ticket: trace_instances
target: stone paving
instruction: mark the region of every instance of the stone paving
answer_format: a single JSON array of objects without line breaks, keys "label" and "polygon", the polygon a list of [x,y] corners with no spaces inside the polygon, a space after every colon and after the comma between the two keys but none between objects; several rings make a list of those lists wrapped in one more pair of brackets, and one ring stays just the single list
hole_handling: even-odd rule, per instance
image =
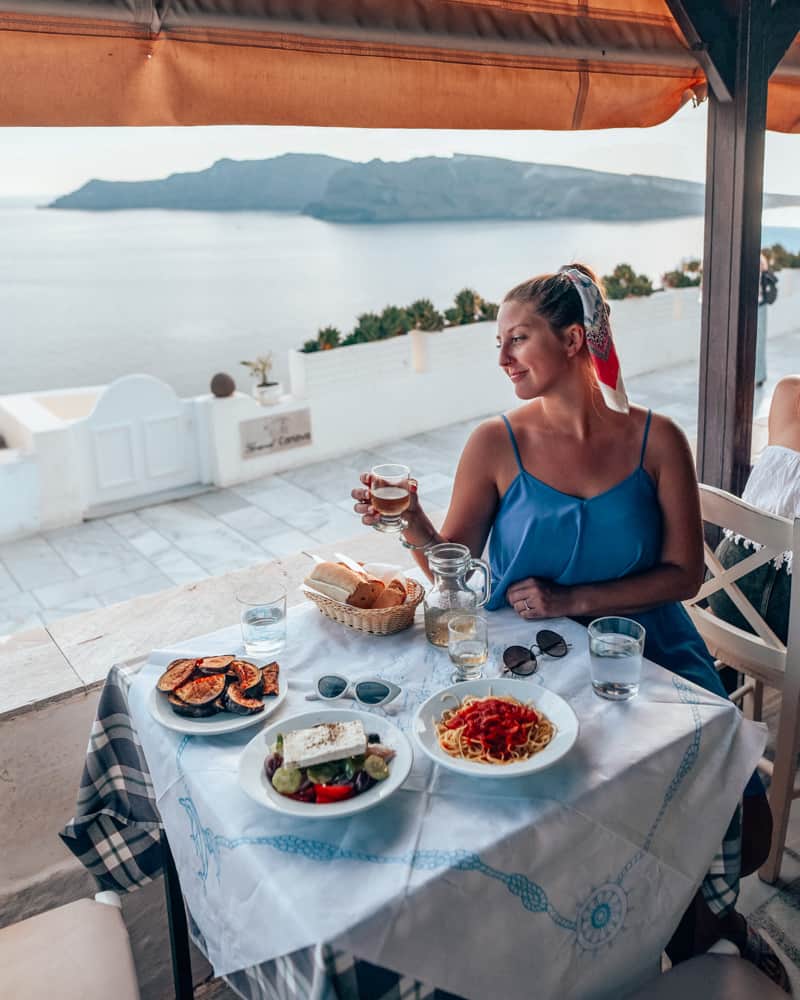
[{"label": "stone paving", "polygon": [[[143,595],[258,563],[353,535],[359,530],[349,495],[360,473],[382,460],[403,460],[420,480],[420,494],[432,515],[446,510],[458,458],[466,438],[479,419],[390,442],[377,449],[358,452],[243,484],[43,533],[17,541],[0,544],[0,636]],[[693,440],[696,435],[697,372],[695,365],[682,365],[631,378],[627,387],[632,400],[671,416]],[[784,374],[800,371],[800,330],[768,342],[770,378],[756,395],[756,417],[767,413],[773,385]]]}]

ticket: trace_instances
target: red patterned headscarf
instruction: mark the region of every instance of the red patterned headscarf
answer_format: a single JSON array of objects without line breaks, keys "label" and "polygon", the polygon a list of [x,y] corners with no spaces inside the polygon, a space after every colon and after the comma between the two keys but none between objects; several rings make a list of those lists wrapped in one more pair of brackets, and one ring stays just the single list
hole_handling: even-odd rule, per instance
[{"label": "red patterned headscarf", "polygon": [[579,295],[583,306],[585,334],[588,348],[605,404],[611,409],[623,413],[629,412],[629,404],[623,381],[618,357],[614,346],[609,319],[608,307],[595,282],[587,275],[576,268],[568,267],[561,270],[569,278]]}]

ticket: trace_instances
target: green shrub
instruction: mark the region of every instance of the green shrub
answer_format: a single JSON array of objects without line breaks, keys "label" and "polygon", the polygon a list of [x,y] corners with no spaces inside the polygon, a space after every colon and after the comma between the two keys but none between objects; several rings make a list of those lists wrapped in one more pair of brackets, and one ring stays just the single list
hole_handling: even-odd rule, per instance
[{"label": "green shrub", "polygon": [[700,285],[701,281],[701,275],[688,273],[683,270],[673,270],[665,273],[662,277],[662,283],[665,288],[673,288],[696,287]]},{"label": "green shrub", "polygon": [[786,250],[781,243],[777,243],[770,247],[763,250],[773,270],[780,270],[784,268],[800,268],[800,253],[796,254]]},{"label": "green shrub", "polygon": [[407,334],[410,330],[439,331],[447,325],[453,326],[488,320],[496,320],[499,308],[497,304],[484,300],[473,289],[464,288],[454,296],[454,305],[444,311],[444,315],[436,309],[432,301],[428,299],[418,299],[405,308],[387,304],[380,315],[371,312],[360,315],[354,328],[348,335],[342,336],[339,330],[331,326],[320,329],[316,340],[306,341],[300,350],[304,353],[312,353],[331,349],[336,347],[376,341]]},{"label": "green shrub", "polygon": [[427,331],[438,331],[444,327],[444,318],[429,299],[419,299],[406,308],[406,312],[412,322],[412,327]]},{"label": "green shrub", "polygon": [[629,264],[622,263],[616,266],[612,274],[603,276],[602,280],[606,289],[607,298],[611,300],[620,300],[629,297],[639,297],[651,295],[654,291],[651,280],[644,274],[637,275]]},{"label": "green shrub", "polygon": [[401,308],[394,306],[386,306],[383,311],[380,318],[380,323],[382,339],[405,334],[412,328],[413,324],[411,319],[406,309]]}]

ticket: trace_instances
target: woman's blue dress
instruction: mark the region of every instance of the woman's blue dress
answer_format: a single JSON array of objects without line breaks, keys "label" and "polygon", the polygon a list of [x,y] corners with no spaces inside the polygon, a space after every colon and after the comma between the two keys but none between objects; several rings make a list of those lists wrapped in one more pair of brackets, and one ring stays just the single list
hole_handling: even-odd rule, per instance
[{"label": "woman's blue dress", "polygon": [[[503,416],[518,465],[518,473],[501,500],[492,529],[489,550],[493,590],[487,609],[492,610],[505,606],[507,588],[514,582],[530,577],[542,578],[560,585],[572,586],[618,579],[648,570],[660,563],[662,543],[662,515],[655,484],[643,465],[652,413],[648,411],[638,466],[628,477],[599,495],[583,499],[559,491],[533,476],[523,466],[514,434],[507,418]],[[629,616],[642,624],[646,630],[645,657],[725,699],[726,693],[703,640],[681,603],[673,602]],[[758,782],[748,792],[761,791],[762,785]]]}]

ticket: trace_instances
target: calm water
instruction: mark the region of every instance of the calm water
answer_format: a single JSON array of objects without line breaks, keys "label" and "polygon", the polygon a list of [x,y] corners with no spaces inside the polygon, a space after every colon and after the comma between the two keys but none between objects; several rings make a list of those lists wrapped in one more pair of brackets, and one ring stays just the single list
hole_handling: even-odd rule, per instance
[{"label": "calm water", "polygon": [[[473,222],[354,226],[330,224],[299,216],[267,213],[228,214],[150,211],[99,213],[42,210],[0,204],[0,393],[105,383],[123,374],[139,371],[160,376],[185,395],[204,392],[214,371],[229,371],[244,389],[248,383],[238,361],[272,349],[278,377],[286,380],[286,350],[316,335],[317,328],[331,323],[347,333],[359,313],[427,296],[443,309],[466,284],[495,301],[515,282],[573,259],[583,259],[604,273],[623,260],[655,279],[687,256],[702,256],[702,218],[633,224],[577,222]],[[770,225],[800,225],[797,209],[766,212]]]}]

